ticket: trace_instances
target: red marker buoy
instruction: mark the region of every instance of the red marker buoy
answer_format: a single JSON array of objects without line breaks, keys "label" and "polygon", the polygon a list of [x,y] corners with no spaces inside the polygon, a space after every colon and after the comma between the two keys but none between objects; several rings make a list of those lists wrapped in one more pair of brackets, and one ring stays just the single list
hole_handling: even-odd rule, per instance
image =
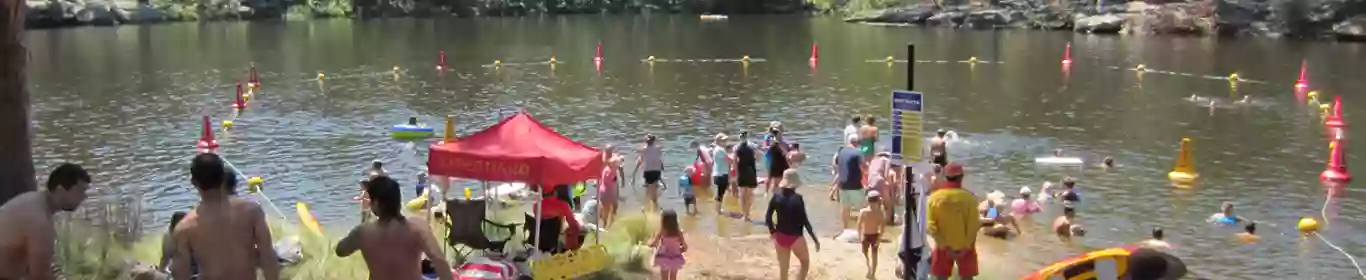
[{"label": "red marker buoy", "polygon": [[1342,109],[1341,96],[1335,96],[1333,104],[1333,113],[1327,117],[1325,119],[1324,123],[1325,127],[1334,128],[1340,128],[1348,126],[1342,118]]},{"label": "red marker buoy", "polygon": [[603,61],[602,48],[601,43],[597,43],[595,51],[594,59],[595,63],[599,63]]},{"label": "red marker buoy", "polygon": [[1070,42],[1066,44],[1065,50],[1062,61],[1060,62],[1063,64],[1071,64],[1072,62],[1071,57],[1070,59],[1071,46]]},{"label": "red marker buoy", "polygon": [[234,109],[242,110],[246,108],[245,101],[243,97],[242,85],[239,80],[236,85],[236,96],[234,104],[232,105]]},{"label": "red marker buoy", "polygon": [[446,55],[444,51],[439,51],[439,56],[438,63],[436,67],[437,70],[444,70],[446,65]]},{"label": "red marker buoy", "polygon": [[210,122],[210,116],[202,116],[203,123],[201,137],[196,143],[196,147],[200,153],[206,153],[212,152],[220,147],[213,134]]},{"label": "red marker buoy", "polygon": [[1307,60],[1302,60],[1301,68],[1300,69],[1297,80],[1294,86],[1296,90],[1304,89],[1308,87],[1307,73]]},{"label": "red marker buoy", "polygon": [[1321,173],[1320,177],[1321,181],[1332,182],[1347,182],[1351,181],[1351,176],[1347,168],[1347,163],[1344,155],[1342,151],[1344,144],[1338,140],[1333,140],[1331,147],[1333,146],[1330,153],[1330,158],[1326,170]]}]

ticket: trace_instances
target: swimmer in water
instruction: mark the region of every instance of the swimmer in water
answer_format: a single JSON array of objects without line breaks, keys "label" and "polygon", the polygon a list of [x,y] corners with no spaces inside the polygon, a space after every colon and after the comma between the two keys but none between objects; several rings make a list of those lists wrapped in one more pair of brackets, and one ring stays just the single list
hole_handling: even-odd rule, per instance
[{"label": "swimmer in water", "polygon": [[1244,228],[1245,231],[1236,235],[1237,239],[1241,242],[1245,244],[1250,244],[1255,243],[1261,238],[1256,235],[1256,224],[1257,223],[1254,222],[1247,224]]},{"label": "swimmer in water", "polygon": [[1053,155],[1055,157],[1062,157],[1063,155],[1063,149],[1055,149]]},{"label": "swimmer in water", "polygon": [[[1070,177],[1066,177],[1060,183],[1067,189],[1057,192],[1051,194],[1051,197],[1055,199],[1060,199],[1066,203],[1075,203],[1080,201],[1079,193],[1075,186],[1076,181]],[[1045,182],[1042,187],[1042,191],[1045,195],[1041,196],[1039,200],[1046,200],[1049,195],[1048,189],[1052,187],[1052,182]]]},{"label": "swimmer in water", "polygon": [[932,140],[930,146],[930,153],[932,157],[932,163],[940,165],[948,165],[946,141],[947,142],[946,135],[947,131],[941,128],[936,131],[936,135]]},{"label": "swimmer in water", "polygon": [[1232,225],[1244,222],[1248,222],[1248,220],[1238,216],[1234,212],[1234,205],[1230,202],[1224,202],[1221,206],[1221,211],[1212,215],[1207,221],[1211,223],[1226,224]]},{"label": "swimmer in water", "polygon": [[418,121],[416,117],[410,117],[408,121],[408,125],[415,126],[417,126],[418,125]]},{"label": "swimmer in water", "polygon": [[1105,157],[1102,162],[1102,167],[1109,169],[1109,168],[1113,168],[1115,167],[1114,160],[1112,157]]},{"label": "swimmer in water", "polygon": [[987,195],[987,199],[979,203],[978,210],[983,234],[988,236],[1005,239],[1022,232],[1019,227],[1013,215],[1006,214],[1007,205],[1005,202],[1005,195],[998,191],[993,191]]},{"label": "swimmer in water", "polygon": [[1063,211],[1064,215],[1056,218],[1053,224],[1053,231],[1059,236],[1065,238],[1084,236],[1085,230],[1079,225],[1075,223],[1075,209],[1071,206],[1065,206]]},{"label": "swimmer in water", "polygon": [[1151,239],[1141,242],[1140,245],[1145,247],[1161,249],[1169,249],[1172,247],[1168,242],[1164,241],[1164,230],[1160,227],[1154,227],[1151,232]]}]

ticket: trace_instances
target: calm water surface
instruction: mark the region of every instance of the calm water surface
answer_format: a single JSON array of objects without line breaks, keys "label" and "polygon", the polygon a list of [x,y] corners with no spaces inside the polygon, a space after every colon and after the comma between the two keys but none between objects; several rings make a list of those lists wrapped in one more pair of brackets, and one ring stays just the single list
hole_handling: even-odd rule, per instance
[{"label": "calm water surface", "polygon": [[[918,43],[918,59],[957,61],[973,56],[1003,64],[916,63],[916,89],[927,92],[928,129],[943,127],[958,131],[966,141],[952,147],[953,158],[968,165],[968,183],[973,191],[1001,190],[1008,193],[1067,175],[1079,177],[1086,196],[1079,219],[1092,233],[1069,245],[1046,234],[1047,223],[1060,211],[1053,206],[1027,225],[1026,236],[1011,242],[986,241],[985,250],[1022,261],[983,264],[983,269],[1013,278],[1065,256],[1143,239],[1152,227],[1161,226],[1199,279],[1349,279],[1356,273],[1346,258],[1314,239],[1300,240],[1292,226],[1300,216],[1318,216],[1328,190],[1316,180],[1327,158],[1326,137],[1315,111],[1290,91],[1301,58],[1309,59],[1312,84],[1326,96],[1344,94],[1349,123],[1366,123],[1366,118],[1350,113],[1366,101],[1349,93],[1366,89],[1357,69],[1365,57],[1362,45],[1251,40],[1090,36],[1063,32],[993,31],[874,27],[821,19],[739,16],[723,22],[700,22],[692,17],[593,17],[437,20],[322,21],[299,23],[180,24],[29,31],[37,164],[43,169],[64,160],[90,165],[102,186],[140,189],[151,212],[145,219],[155,225],[196,202],[185,167],[199,133],[199,113],[227,116],[235,79],[241,79],[248,61],[256,61],[266,88],[230,133],[218,134],[226,156],[247,174],[265,176],[273,202],[285,210],[296,201],[310,202],[326,227],[341,231],[358,220],[352,198],[361,168],[378,158],[407,185],[425,158],[426,146],[390,141],[386,128],[413,115],[435,125],[447,114],[457,114],[461,133],[473,132],[523,108],[570,137],[592,144],[632,144],[645,132],[662,135],[671,167],[685,166],[692,156],[685,143],[720,132],[759,131],[769,120],[782,120],[812,157],[805,167],[808,196],[823,197],[819,183],[830,181],[824,159],[834,151],[849,115],[861,112],[886,116],[890,89],[905,88],[905,65],[874,62],[892,54],[903,59],[905,42]],[[1348,185],[1327,205],[1328,237],[1357,255],[1365,255],[1363,192]],[[1202,222],[1224,201],[1236,202],[1242,215],[1260,221],[1261,244],[1239,246],[1232,238],[1237,229],[1211,226]],[[1191,188],[1173,188],[1166,180],[1180,138],[1192,137],[1200,181]],[[1113,155],[1122,167],[1111,171],[1037,166],[1031,159],[1059,147],[1092,162]],[[695,231],[729,235],[760,234],[760,228],[704,214],[687,222]],[[648,55],[660,58],[765,58],[757,63],[640,63]],[[833,203],[812,198],[819,232],[834,232]],[[1116,70],[1137,64],[1193,75],[1145,74]],[[1231,89],[1226,81],[1202,78],[1233,73],[1258,81]],[[453,71],[440,76],[432,70],[438,50],[446,50]],[[1065,43],[1072,43],[1075,65],[1067,72],[1058,65]],[[815,70],[806,65],[810,43],[819,42],[822,60]],[[607,62],[596,72],[591,62],[594,44],[601,41]],[[1218,100],[1217,109],[1183,99],[1194,94]],[[397,81],[388,72],[395,64],[407,70]],[[564,63],[554,68],[538,63],[553,56]],[[671,189],[664,199],[675,208],[680,199]],[[324,85],[311,81],[319,70],[328,74]],[[508,63],[502,68],[486,67],[495,59]],[[664,178],[677,178],[682,172],[673,167]],[[623,192],[638,201],[639,188]],[[1252,104],[1231,103],[1248,95]],[[637,211],[634,201],[622,211]]]}]

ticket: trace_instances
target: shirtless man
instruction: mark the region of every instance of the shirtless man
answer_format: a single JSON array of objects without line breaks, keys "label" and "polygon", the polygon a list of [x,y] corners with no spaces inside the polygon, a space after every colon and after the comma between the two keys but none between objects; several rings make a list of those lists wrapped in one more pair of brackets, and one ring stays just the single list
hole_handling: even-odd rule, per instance
[{"label": "shirtless man", "polygon": [[190,169],[192,183],[199,190],[200,202],[174,229],[172,236],[176,243],[176,251],[171,263],[173,279],[190,279],[194,271],[191,266],[192,260],[198,266],[199,280],[214,280],[257,279],[257,269],[260,268],[265,280],[279,280],[280,268],[278,258],[273,248],[271,234],[267,225],[264,212],[259,204],[230,196],[222,190],[226,175],[222,159],[217,154],[205,153],[193,158]]},{"label": "shirtless man", "polygon": [[1079,225],[1075,224],[1074,220],[1075,218],[1075,209],[1070,206],[1064,206],[1064,215],[1056,218],[1053,224],[1053,229],[1056,234],[1064,238],[1069,238],[1073,236],[1084,236],[1085,230]]},{"label": "shirtless man", "polygon": [[876,150],[876,145],[879,139],[879,130],[875,123],[875,118],[871,115],[867,115],[863,117],[865,124],[859,128],[858,134],[860,143],[859,141],[857,148],[862,154],[865,164],[873,159]]},{"label": "shirtless man", "polygon": [[806,159],[806,155],[800,148],[799,143],[790,143],[789,148],[787,155],[791,167],[794,168],[801,165]]},{"label": "shirtless man", "polygon": [[32,191],[20,194],[0,207],[0,235],[0,279],[17,279],[40,280],[56,279],[53,270],[54,249],[56,237],[53,216],[58,211],[74,211],[87,197],[85,193],[91,180],[87,172],[79,165],[66,163],[59,166],[51,173],[46,184],[47,192]]},{"label": "shirtless man", "polygon": [[422,279],[421,266],[424,254],[431,263],[439,280],[453,280],[453,273],[440,248],[439,244],[432,235],[426,223],[407,221],[401,214],[402,204],[399,184],[385,175],[369,180],[366,185],[367,191],[371,197],[373,211],[378,219],[357,226],[345,237],[340,240],[335,250],[336,255],[340,257],[348,257],[357,251],[361,252],[372,279]]},{"label": "shirtless man", "polygon": [[932,163],[940,165],[948,165],[946,142],[946,131],[943,129],[938,129],[934,138],[932,139],[930,147],[930,154],[932,157]]},{"label": "shirtless man", "polygon": [[1164,230],[1160,227],[1156,227],[1152,229],[1151,235],[1151,239],[1146,240],[1140,243],[1140,247],[1141,246],[1158,249],[1171,249],[1171,245],[1164,240]]}]

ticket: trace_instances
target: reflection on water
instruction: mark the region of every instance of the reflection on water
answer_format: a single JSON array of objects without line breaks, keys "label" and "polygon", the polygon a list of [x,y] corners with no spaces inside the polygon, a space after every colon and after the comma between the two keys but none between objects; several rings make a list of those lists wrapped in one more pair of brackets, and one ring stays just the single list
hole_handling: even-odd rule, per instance
[{"label": "reflection on water", "polygon": [[[841,129],[851,114],[886,115],[889,91],[905,87],[905,63],[869,63],[864,60],[892,55],[904,60],[905,42],[918,42],[916,60],[959,61],[972,57],[1001,63],[915,63],[916,89],[927,93],[926,129],[947,128],[961,132],[964,141],[950,147],[952,158],[967,165],[967,185],[972,191],[1012,190],[1073,175],[1086,195],[1078,220],[1092,230],[1088,236],[1065,245],[1044,230],[1060,210],[1054,205],[1026,225],[1026,234],[1013,241],[984,240],[983,250],[1021,258],[999,268],[1007,276],[1020,275],[1067,255],[1144,239],[1152,227],[1161,225],[1198,277],[1216,279],[1344,279],[1356,272],[1343,257],[1311,240],[1300,240],[1292,226],[1299,217],[1319,215],[1325,192],[1315,179],[1326,161],[1325,136],[1315,109],[1291,95],[1300,59],[1308,59],[1315,88],[1324,97],[1361,90],[1366,84],[1352,76],[1362,55],[1361,45],[1202,38],[1111,37],[1056,32],[890,28],[845,24],[835,20],[780,17],[737,17],[724,22],[702,22],[686,17],[594,17],[187,24],[29,31],[35,123],[35,158],[42,169],[64,160],[87,164],[104,185],[145,189],[149,224],[163,223],[171,211],[187,209],[195,201],[184,163],[198,134],[200,111],[226,117],[235,81],[245,74],[247,62],[256,61],[264,87],[231,131],[219,134],[224,153],[249,176],[263,176],[274,203],[309,202],[330,230],[356,222],[355,179],[370,160],[379,159],[407,185],[426,157],[426,144],[404,153],[404,143],[391,141],[385,128],[414,116],[433,125],[453,113],[460,133],[471,133],[523,108],[569,137],[597,146],[636,144],[645,132],[660,135],[668,157],[665,178],[675,178],[692,157],[685,143],[721,132],[757,131],[770,120],[781,120],[815,160],[835,152]],[[1366,237],[1351,235],[1364,225],[1351,217],[1366,215],[1362,193],[1347,186],[1338,195],[1325,235],[1361,256]],[[804,188],[819,235],[836,233],[835,203],[823,199],[830,168],[821,159],[800,166],[810,185]],[[1258,245],[1235,245],[1232,231],[1211,227],[1202,221],[1224,201],[1238,203],[1241,215],[1266,222]],[[766,234],[762,227],[712,214],[712,200],[699,198],[701,214],[685,219],[690,231],[735,236]],[[1172,187],[1166,179],[1180,138],[1191,137],[1200,181],[1187,188]],[[1112,170],[1035,165],[1032,159],[1060,147],[1089,163],[1110,155],[1122,167]],[[641,63],[648,56],[684,59],[737,58],[746,55],[766,61],[747,63]],[[639,211],[640,187],[626,187],[623,211]],[[1059,70],[1057,57],[1069,41],[1073,46],[1073,65]],[[1194,95],[1216,98],[1217,114],[1185,98]],[[437,51],[446,51],[449,71],[431,71]],[[819,66],[807,66],[810,43],[822,46]],[[1137,64],[1174,73],[1137,75],[1128,69]],[[676,192],[664,192],[665,207],[682,209]],[[596,42],[603,42],[604,64],[590,63]],[[1234,91],[1222,77],[1235,72],[1244,80]],[[1343,100],[1349,109],[1366,103],[1350,95]],[[760,196],[752,210],[756,218],[767,198]],[[1222,105],[1250,95],[1250,105]],[[561,64],[538,65],[554,55]],[[495,60],[505,61],[501,67],[483,67]],[[404,69],[396,80],[391,67]],[[1363,120],[1348,112],[1348,122]]]}]

